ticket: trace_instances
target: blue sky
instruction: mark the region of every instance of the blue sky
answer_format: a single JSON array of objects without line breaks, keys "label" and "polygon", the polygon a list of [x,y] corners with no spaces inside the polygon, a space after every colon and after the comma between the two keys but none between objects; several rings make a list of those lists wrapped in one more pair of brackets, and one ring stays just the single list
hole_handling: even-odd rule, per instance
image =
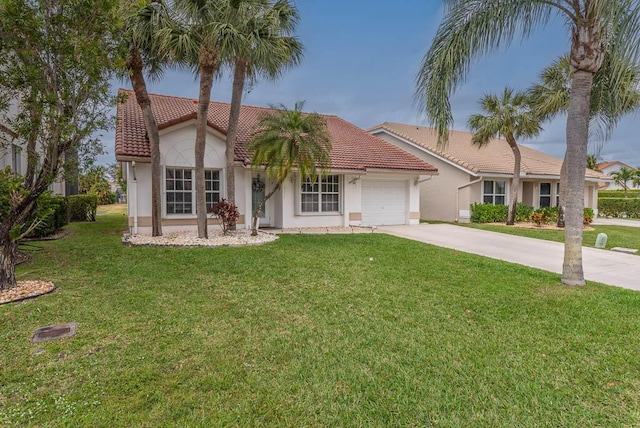
[{"label": "blue sky", "polygon": [[[297,34],[305,46],[304,58],[299,66],[286,72],[275,82],[259,81],[248,90],[243,99],[244,104],[259,106],[282,103],[290,107],[298,100],[306,100],[305,110],[337,115],[363,128],[387,121],[428,125],[424,115],[414,102],[415,78],[422,58],[428,49],[443,14],[442,2],[438,0],[350,0],[293,0],[300,10],[301,19]],[[469,116],[478,111],[478,101],[483,94],[501,92],[505,86],[524,90],[534,82],[543,68],[569,49],[569,37],[562,22],[557,20],[525,42],[515,41],[512,46],[482,59],[475,64],[464,85],[460,86],[451,100],[455,120],[454,129],[465,130]],[[610,141],[605,144],[600,153],[603,160],[620,160],[633,166],[640,166],[637,115],[632,115],[622,121]],[[198,83],[196,77],[188,71],[168,71],[161,80],[149,84],[149,92],[198,98]],[[565,117],[544,125],[544,131],[536,138],[522,143],[550,154],[563,157],[565,147]],[[213,85],[212,100],[230,102],[231,81],[227,74]],[[102,137],[108,154],[100,158],[104,162],[113,162],[113,131]],[[129,82],[115,82],[114,93],[118,86],[130,88]]]}]

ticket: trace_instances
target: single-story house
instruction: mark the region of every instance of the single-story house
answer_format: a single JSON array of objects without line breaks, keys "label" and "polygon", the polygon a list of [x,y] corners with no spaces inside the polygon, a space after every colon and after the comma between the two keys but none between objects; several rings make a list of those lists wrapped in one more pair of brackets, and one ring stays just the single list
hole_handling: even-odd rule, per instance
[{"label": "single-story house", "polygon": [[[420,216],[420,199],[419,182],[437,173],[437,169],[428,163],[336,116],[325,117],[332,144],[330,171],[313,184],[296,174],[287,179],[280,190],[268,201],[260,219],[260,225],[281,228],[306,227],[340,227],[362,225],[418,224]],[[172,96],[150,95],[153,111],[159,127],[162,176],[162,222],[164,231],[192,229],[196,226],[195,203],[195,163],[194,150],[197,100]],[[149,233],[151,229],[151,178],[150,149],[141,111],[132,91],[120,90],[118,94],[126,99],[118,105],[115,144],[116,159],[122,164],[127,186],[129,226],[133,233]],[[264,172],[250,167],[251,155],[246,148],[254,132],[258,117],[270,109],[242,106],[235,154],[235,186],[236,204],[240,212],[239,227],[249,227],[253,209],[273,184],[265,179]],[[208,208],[226,195],[225,170],[225,144],[230,105],[212,101],[209,107],[205,160]],[[209,224],[217,224],[217,219],[211,218]]]},{"label": "single-story house", "polygon": [[[598,170],[604,174],[611,176],[611,173],[619,171],[623,167],[632,170],[636,169],[620,161],[609,161],[607,162],[602,162],[597,165]],[[623,190],[623,187],[617,183],[613,181],[609,181],[600,184],[600,190]],[[627,188],[633,188],[633,184],[632,181],[627,181]]]},{"label": "single-story house", "polygon": [[[470,222],[470,207],[474,203],[508,204],[514,165],[513,153],[505,140],[497,139],[482,147],[472,144],[472,133],[450,130],[448,147],[441,151],[437,147],[437,132],[432,128],[414,125],[386,122],[368,129],[370,133],[407,151],[436,167],[439,172],[438,177],[428,178],[421,182],[420,213],[422,219],[430,220]],[[522,155],[520,185],[518,191],[518,201],[535,208],[557,206],[559,198],[559,184],[562,159],[546,154],[520,144],[520,150]],[[585,206],[593,209],[597,213],[597,196],[598,182],[610,180],[607,176],[599,172],[587,170],[585,178]]]}]

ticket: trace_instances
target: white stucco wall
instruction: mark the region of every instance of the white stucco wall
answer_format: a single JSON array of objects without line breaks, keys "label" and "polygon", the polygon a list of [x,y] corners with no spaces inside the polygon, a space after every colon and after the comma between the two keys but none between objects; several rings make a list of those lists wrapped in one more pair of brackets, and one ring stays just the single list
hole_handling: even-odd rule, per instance
[{"label": "white stucco wall", "polygon": [[[601,172],[610,176],[612,172],[618,172],[623,165],[619,164],[615,164],[601,170]],[[623,190],[623,187],[613,181],[607,183],[606,190]],[[626,186],[630,189],[634,188],[632,181],[628,181]],[[633,167],[629,167],[627,168],[633,169]]]},{"label": "white stucco wall", "polygon": [[[195,157],[194,146],[196,133],[194,123],[192,121],[160,131],[160,143],[162,178],[162,204],[163,232],[190,229],[195,229],[195,214],[167,214],[166,205],[165,175],[166,167],[189,168],[195,168]],[[127,189],[129,224],[132,229],[137,224],[138,233],[151,233],[151,166],[148,162],[136,161],[135,165],[131,162],[124,162],[124,167],[128,169],[127,180]],[[221,197],[227,198],[225,170],[226,161],[225,154],[225,143],[224,138],[213,131],[209,130],[206,137],[205,160],[205,169],[214,169],[220,171],[221,190]],[[247,182],[251,177],[249,168],[236,167],[236,202],[242,217],[238,227],[247,227],[250,214],[246,208],[251,201],[249,193],[247,201]],[[219,228],[218,224],[210,224],[210,230]],[[195,197],[191,203],[195,204]]]},{"label": "white stucco wall", "polygon": [[[362,194],[361,181],[364,177],[385,180],[401,180],[406,183],[407,193],[406,224],[419,224],[420,195],[419,186],[413,183],[419,176],[396,174],[340,174],[340,213],[302,213],[300,209],[300,182],[297,176],[291,176],[283,183],[282,187],[267,203],[267,218],[260,223],[280,228],[311,227],[341,227],[360,224],[362,212]],[[162,197],[163,231],[168,232],[176,230],[195,229],[195,215],[191,214],[170,215],[166,213],[165,167],[195,168],[194,142],[195,138],[195,123],[191,121],[162,131],[160,135],[160,143],[162,174]],[[124,162],[124,166],[127,171],[127,191],[129,214],[129,224],[133,232],[144,233],[151,233],[151,171],[150,164],[147,160],[135,162],[135,168],[132,162]],[[236,166],[235,180],[236,202],[241,215],[238,227],[250,227],[252,212],[252,169],[241,166]],[[227,197],[225,170],[225,142],[223,136],[209,129],[205,154],[205,168],[220,170],[221,186],[221,197]],[[209,228],[218,228],[218,224],[212,224]]]}]

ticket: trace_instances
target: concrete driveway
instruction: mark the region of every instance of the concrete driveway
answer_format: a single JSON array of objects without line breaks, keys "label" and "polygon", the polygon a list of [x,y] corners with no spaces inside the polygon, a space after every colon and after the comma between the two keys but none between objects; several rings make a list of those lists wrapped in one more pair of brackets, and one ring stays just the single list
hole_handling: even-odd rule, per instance
[{"label": "concrete driveway", "polygon": [[[562,243],[517,236],[447,224],[422,224],[410,226],[380,226],[377,231],[400,237],[422,242],[519,264],[561,274],[564,248]],[[606,284],[640,291],[640,256],[627,254],[592,248],[583,247],[583,263],[585,279]]]}]

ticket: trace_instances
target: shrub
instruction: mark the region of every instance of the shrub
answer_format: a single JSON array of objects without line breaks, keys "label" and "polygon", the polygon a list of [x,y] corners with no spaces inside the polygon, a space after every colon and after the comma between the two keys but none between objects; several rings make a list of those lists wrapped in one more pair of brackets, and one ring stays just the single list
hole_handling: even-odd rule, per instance
[{"label": "shrub", "polygon": [[231,226],[235,224],[239,218],[240,214],[235,204],[229,203],[226,199],[222,198],[219,202],[214,205],[212,209],[212,213],[217,216],[221,220],[221,224],[223,229],[223,233],[226,234],[230,230]]},{"label": "shrub", "polygon": [[619,217],[625,217],[640,218],[640,199],[636,198],[598,198],[598,204],[599,214],[604,216]]},{"label": "shrub", "polygon": [[51,192],[45,192],[38,198],[37,205],[37,209],[36,213],[29,221],[37,221],[38,223],[35,229],[26,236],[32,238],[40,238],[52,235],[68,223],[69,219],[69,211],[67,198],[59,196],[51,196]]},{"label": "shrub", "polygon": [[[19,237],[26,232],[30,232],[24,237],[42,237],[50,235],[54,233],[68,223],[68,206],[65,197],[52,196],[51,191],[47,191],[40,195],[36,202],[36,212],[21,225],[16,225],[12,231],[12,236]],[[10,169],[0,170],[0,222],[9,212],[12,202],[26,195],[23,185],[23,177],[15,174]],[[33,226],[33,230],[28,230]]]},{"label": "shrub", "polygon": [[546,223],[546,219],[544,213],[539,211],[536,211],[532,213],[531,217],[531,221],[537,225],[538,226],[540,226],[544,223]]},{"label": "shrub", "polygon": [[515,219],[516,222],[526,222],[530,220],[532,215],[534,211],[534,208],[530,206],[520,203],[519,202],[516,206],[516,210]]},{"label": "shrub", "polygon": [[[624,190],[602,190],[598,191],[598,198],[624,198]],[[640,189],[629,189],[627,192],[628,198],[636,198],[640,197]]]},{"label": "shrub", "polygon": [[70,221],[95,221],[96,212],[98,203],[98,199],[96,195],[88,194],[83,195],[74,195],[68,197],[69,213]]},{"label": "shrub", "polygon": [[531,217],[531,221],[535,223],[535,224],[539,226],[545,224],[556,222],[558,218],[558,207],[544,207],[538,209],[534,211]]},{"label": "shrub", "polygon": [[471,222],[478,223],[506,222],[508,213],[508,207],[505,205],[496,205],[484,203],[474,203],[471,207]]},{"label": "shrub", "polygon": [[586,226],[590,225],[593,221],[594,213],[593,209],[589,208],[585,208],[584,210],[583,219],[583,225]]}]

